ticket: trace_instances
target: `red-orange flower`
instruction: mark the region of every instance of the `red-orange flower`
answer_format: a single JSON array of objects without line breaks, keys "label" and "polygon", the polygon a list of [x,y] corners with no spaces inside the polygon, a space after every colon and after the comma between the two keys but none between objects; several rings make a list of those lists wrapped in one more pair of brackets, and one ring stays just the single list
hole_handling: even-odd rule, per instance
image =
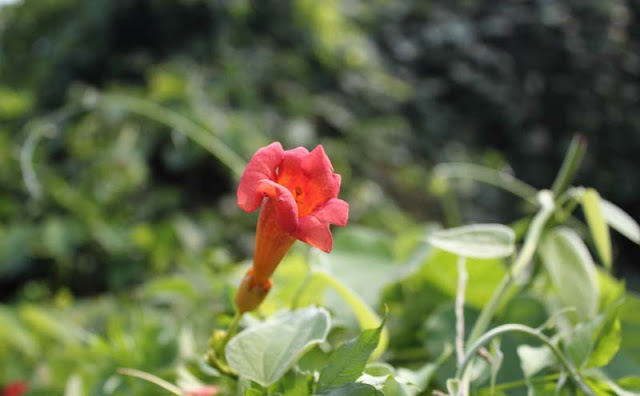
[{"label": "red-orange flower", "polygon": [[345,226],[348,220],[348,203],[337,198],[340,188],[341,176],[333,173],[333,168],[321,145],[310,152],[301,147],[285,151],[279,143],[275,142],[258,150],[249,163],[241,178],[237,194],[238,206],[249,213],[259,208],[266,196],[268,198],[262,207],[258,221],[253,265],[243,280],[235,300],[241,313],[252,310],[261,303],[271,287],[271,276],[277,266],[296,239],[303,241],[326,252],[331,252],[333,242],[329,224]]},{"label": "red-orange flower", "polygon": [[20,381],[15,382],[11,383],[2,388],[1,396],[20,396],[27,392],[28,386],[26,382]]}]

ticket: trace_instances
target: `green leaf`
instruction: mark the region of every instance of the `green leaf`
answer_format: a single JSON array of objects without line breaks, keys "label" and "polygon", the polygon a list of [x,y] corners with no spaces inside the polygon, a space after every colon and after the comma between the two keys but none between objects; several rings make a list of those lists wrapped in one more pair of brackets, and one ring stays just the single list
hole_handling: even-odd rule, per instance
[{"label": "green leaf", "polygon": [[322,396],[384,396],[382,393],[372,386],[367,384],[355,383],[351,383],[335,388],[331,388],[319,394]]},{"label": "green leaf", "polygon": [[599,297],[599,291],[596,273],[596,268],[586,246],[575,232],[565,227],[559,227],[549,232],[542,242],[539,251],[544,265],[549,275],[557,295],[564,307],[575,307],[577,320],[583,320],[594,316],[598,309]]},{"label": "green leaf", "polygon": [[460,380],[451,378],[453,379],[448,379],[446,382],[446,386],[448,391],[450,395],[458,395],[460,390],[461,385]]},{"label": "green leaf", "polygon": [[230,340],[225,349],[225,355],[230,367],[242,377],[248,378],[265,387],[274,383],[288,371],[302,353],[314,345],[322,342],[326,339],[330,326],[330,318],[328,312],[322,308],[311,307],[292,311],[275,317],[265,322],[246,329]]},{"label": "green leaf", "polygon": [[62,319],[50,311],[47,311],[36,305],[27,304],[20,307],[19,314],[21,318],[33,332],[48,336],[62,343],[72,343],[80,340],[81,335],[76,327],[62,321]]},{"label": "green leaf", "polygon": [[491,378],[490,385],[492,390],[494,390],[497,378],[498,373],[502,365],[504,359],[504,355],[501,349],[501,342],[500,338],[494,338],[491,342],[490,348],[490,352]]},{"label": "green leaf", "polygon": [[619,232],[630,240],[640,245],[640,225],[629,215],[616,205],[604,199],[600,199],[600,208],[602,215],[605,220],[611,227]]},{"label": "green leaf", "polygon": [[593,335],[594,347],[586,367],[602,367],[609,363],[619,351],[622,339],[621,328],[621,324],[618,315],[619,309],[619,305],[615,305],[605,313],[600,315],[596,320],[596,328]]},{"label": "green leaf", "polygon": [[605,220],[601,209],[600,196],[596,190],[588,188],[582,196],[582,204],[586,219],[598,253],[605,267],[610,271],[612,266],[612,260],[611,243],[609,229]]},{"label": "green leaf", "polygon": [[325,366],[320,373],[318,384],[318,390],[324,390],[333,387],[340,386],[356,380],[362,373],[370,356],[378,344],[385,320],[376,328],[363,331],[360,336],[353,340],[346,343],[333,352]]},{"label": "green leaf", "polygon": [[384,395],[407,396],[412,396],[414,393],[405,385],[396,380],[394,376],[389,376],[383,384],[382,391]]},{"label": "green leaf", "polygon": [[449,357],[453,351],[453,347],[447,345],[437,360],[438,361],[427,363],[423,366],[415,371],[404,368],[398,368],[396,377],[403,380],[402,382],[411,384],[415,386],[419,392],[423,392],[428,386],[436,372],[440,367]]},{"label": "green leaf", "polygon": [[[368,329],[380,326],[382,320],[371,307],[366,304],[361,298],[329,273],[322,271],[318,271],[314,273],[314,280],[324,283],[334,289],[350,307],[356,317],[361,329]],[[370,359],[375,359],[381,355],[387,347],[389,340],[389,336],[387,330],[383,327],[378,345],[372,354]]]},{"label": "green leaf", "polygon": [[367,365],[363,374],[358,380],[361,383],[365,383],[373,386],[377,389],[381,389],[384,395],[413,396],[418,393],[414,386],[409,384],[404,380],[399,380],[395,375],[395,371],[393,367],[387,364],[381,363],[373,363]]},{"label": "green leaf", "polygon": [[528,345],[521,345],[517,347],[517,352],[522,370],[526,378],[530,378],[545,368],[555,364],[556,360],[554,355],[550,348],[546,346],[533,347]]},{"label": "green leaf", "polygon": [[64,396],[83,396],[84,394],[82,387],[82,378],[78,374],[74,374],[68,380],[65,387]]},{"label": "green leaf", "polygon": [[7,351],[9,345],[17,349],[28,358],[33,359],[39,354],[39,346],[34,337],[35,336],[34,332],[28,330],[18,319],[14,311],[0,304],[0,323],[3,323],[0,327],[0,350]]},{"label": "green leaf", "polygon": [[580,322],[571,333],[569,341],[566,348],[569,356],[575,365],[579,368],[584,366],[592,352],[594,344],[592,334],[593,334],[595,325],[593,321]]},{"label": "green leaf", "polygon": [[514,249],[515,234],[509,227],[498,224],[477,224],[445,230],[435,231],[429,236],[428,241],[437,248],[465,257],[482,259],[507,257],[513,253]]},{"label": "green leaf", "polygon": [[621,339],[621,328],[619,319],[615,318],[614,320],[608,320],[601,331],[600,336],[592,353],[587,364],[588,367],[601,367],[609,363],[617,353],[620,347]]},{"label": "green leaf", "polygon": [[[481,310],[489,300],[501,281],[506,272],[506,268],[501,259],[467,259],[468,282],[465,294],[465,305]],[[458,257],[451,253],[435,248],[428,257],[416,275],[424,282],[419,287],[433,289],[443,292],[452,297],[456,296],[458,275],[456,265]]]},{"label": "green leaf", "polygon": [[306,372],[301,372],[295,368],[287,373],[279,383],[284,387],[283,395],[288,396],[300,396],[309,395],[310,388],[310,384],[314,379],[313,374]]},{"label": "green leaf", "polygon": [[628,376],[630,377],[625,377],[618,380],[617,384],[622,387],[629,390],[640,391],[640,376]]},{"label": "green leaf", "polygon": [[566,349],[573,362],[578,368],[587,367],[591,368],[604,366],[610,362],[617,353],[620,347],[621,339],[621,328],[619,318],[618,320],[619,303],[606,310],[608,311],[599,315],[594,319],[584,322],[579,323],[570,334]]}]

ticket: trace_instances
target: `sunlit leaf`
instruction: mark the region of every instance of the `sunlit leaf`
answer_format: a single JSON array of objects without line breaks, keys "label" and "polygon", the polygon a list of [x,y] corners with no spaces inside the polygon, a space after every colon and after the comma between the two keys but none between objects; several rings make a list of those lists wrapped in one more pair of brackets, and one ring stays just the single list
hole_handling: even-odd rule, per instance
[{"label": "sunlit leaf", "polygon": [[620,347],[621,339],[621,328],[619,319],[616,317],[605,320],[605,321],[597,336],[598,338],[596,344],[587,364],[588,367],[600,367],[604,366],[611,361],[618,351]]},{"label": "sunlit leaf", "polygon": [[595,265],[585,245],[576,233],[569,228],[559,227],[548,233],[542,242],[539,251],[544,265],[550,277],[556,293],[563,306],[576,308],[577,319],[583,320],[593,316],[597,312],[599,300],[599,291]]},{"label": "sunlit leaf", "polygon": [[580,368],[585,365],[593,349],[593,335],[595,324],[593,321],[580,322],[571,333],[569,337],[569,341],[566,347],[569,356],[575,365]]},{"label": "sunlit leaf", "polygon": [[630,216],[620,208],[614,204],[604,199],[600,199],[600,208],[605,221],[613,228],[635,243],[640,244],[640,225]]},{"label": "sunlit leaf", "polygon": [[82,396],[85,394],[82,390],[82,379],[79,375],[75,374],[70,377],[67,382],[65,387],[64,396]]},{"label": "sunlit leaf", "polygon": [[587,189],[582,196],[582,204],[587,222],[599,255],[605,267],[610,270],[612,265],[611,241],[610,240],[609,229],[605,221],[601,208],[600,197],[597,191],[593,189]]},{"label": "sunlit leaf", "polygon": [[509,227],[498,224],[477,224],[450,229],[435,231],[429,236],[428,241],[437,248],[465,257],[482,259],[507,257],[513,253],[514,249],[515,234]]},{"label": "sunlit leaf", "polygon": [[551,350],[546,346],[535,347],[527,345],[519,345],[517,348],[517,353],[520,360],[520,364],[525,377],[530,378],[545,368],[555,364],[556,360]]},{"label": "sunlit leaf", "polygon": [[[382,322],[382,320],[371,307],[364,303],[360,297],[330,274],[323,271],[319,271],[313,274],[316,281],[323,282],[334,289],[350,307],[357,319],[361,329],[377,328]],[[375,359],[381,355],[387,347],[389,340],[388,332],[383,326],[378,345],[371,355],[371,359]]]}]

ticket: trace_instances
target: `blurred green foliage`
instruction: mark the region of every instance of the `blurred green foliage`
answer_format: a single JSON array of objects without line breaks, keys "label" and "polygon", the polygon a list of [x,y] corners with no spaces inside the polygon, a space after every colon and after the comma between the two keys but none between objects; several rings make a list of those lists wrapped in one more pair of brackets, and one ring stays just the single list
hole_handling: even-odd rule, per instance
[{"label": "blurred green foliage", "polygon": [[[172,380],[190,376],[175,367],[194,367],[211,328],[228,320],[231,308],[226,278],[236,262],[251,255],[255,217],[237,211],[233,192],[242,163],[260,146],[279,139],[286,147],[324,145],[343,181],[343,197],[351,203],[350,221],[376,229],[343,235],[329,265],[372,306],[380,303],[382,287],[368,288],[378,280],[388,280],[384,294],[391,311],[392,356],[401,361],[410,347],[434,359],[442,352],[439,337],[450,337],[455,279],[453,258],[441,252],[421,257],[415,249],[425,232],[420,223],[433,219],[456,223],[429,193],[429,166],[441,161],[468,160],[499,169],[511,164],[519,176],[537,187],[551,184],[570,134],[581,130],[591,143],[580,182],[595,186],[604,196],[640,218],[635,152],[640,148],[640,119],[637,112],[638,27],[630,22],[640,4],[623,1],[512,1],[499,5],[492,1],[345,1],[81,0],[25,0],[0,9],[0,297],[9,304],[0,306],[0,356],[0,383],[24,376],[38,384],[38,394],[61,395],[72,381],[81,381],[86,394],[157,394],[154,387],[114,375],[116,367],[133,366]],[[526,207],[494,191],[463,184],[457,193],[464,202],[462,219],[511,221],[526,212]],[[470,268],[469,318],[485,303],[504,269],[498,264],[486,261]],[[611,364],[625,376],[637,364],[636,297],[622,306],[623,352]],[[548,315],[539,295],[523,295],[512,301],[498,319],[537,326]],[[617,239],[614,253],[617,272],[639,258],[638,248]],[[505,365],[501,380],[522,378],[517,364]],[[505,354],[515,356],[515,341],[505,340]],[[346,323],[354,320],[336,305],[335,312]],[[401,276],[390,276],[411,259]],[[437,262],[442,271],[429,270]],[[623,271],[633,283],[631,270]]]}]

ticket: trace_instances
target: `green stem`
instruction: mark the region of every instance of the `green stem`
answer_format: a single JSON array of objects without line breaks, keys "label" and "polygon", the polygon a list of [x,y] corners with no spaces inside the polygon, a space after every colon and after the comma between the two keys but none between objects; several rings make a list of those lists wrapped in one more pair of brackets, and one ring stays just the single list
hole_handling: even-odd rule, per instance
[{"label": "green stem", "polygon": [[587,142],[583,135],[578,134],[573,137],[566,155],[560,170],[552,186],[552,190],[554,198],[559,196],[566,191],[574,177],[577,170],[584,157],[586,150]]},{"label": "green stem", "polygon": [[538,194],[538,198],[541,205],[541,208],[532,221],[523,246],[512,267],[512,273],[515,279],[524,271],[533,257],[543,231],[546,224],[554,210],[555,206],[549,191],[543,190]]},{"label": "green stem", "polygon": [[227,329],[225,337],[221,346],[221,349],[223,352],[226,345],[236,332],[243,314],[238,311],[236,311]]},{"label": "green stem", "polygon": [[465,257],[459,256],[457,261],[458,277],[457,293],[455,303],[456,329],[456,339],[455,344],[457,360],[458,364],[461,364],[464,354],[464,313],[465,291],[467,283],[468,275],[466,268],[466,262]]},{"label": "green stem", "polygon": [[119,94],[101,94],[100,99],[103,102],[120,107],[130,112],[139,114],[166,125],[182,133],[200,145],[212,154],[224,165],[228,167],[238,180],[246,166],[246,162],[208,129],[191,120],[177,113],[150,101],[132,96]]},{"label": "green stem", "polygon": [[517,196],[530,203],[535,204],[535,196],[537,192],[535,188],[505,172],[499,171],[494,169],[472,164],[460,163],[439,164],[434,170],[435,173],[446,179],[468,179],[485,183],[500,188]]},{"label": "green stem", "polygon": [[134,377],[145,380],[158,386],[174,394],[179,396],[183,396],[184,394],[183,390],[176,386],[152,374],[138,370],[129,368],[120,368],[116,371],[121,374]]},{"label": "green stem", "polygon": [[446,188],[441,198],[441,202],[445,221],[448,227],[455,227],[461,225],[461,217],[459,208],[457,198],[450,187],[447,182]]},{"label": "green stem", "polygon": [[549,191],[543,190],[538,195],[541,207],[532,221],[523,246],[516,258],[510,272],[506,274],[486,305],[481,312],[468,338],[467,342],[472,343],[484,333],[488,327],[492,318],[502,303],[503,300],[510,290],[515,280],[518,279],[527,268],[533,257],[543,231],[546,224],[554,210],[554,206]]},{"label": "green stem", "polygon": [[550,374],[543,376],[535,377],[528,380],[519,380],[495,385],[493,388],[483,388],[486,389],[493,389],[493,391],[498,391],[509,390],[515,388],[519,388],[525,386],[529,384],[543,384],[548,382],[557,380],[561,376],[558,374]]},{"label": "green stem", "polygon": [[488,343],[492,339],[502,334],[512,332],[517,332],[529,335],[537,339],[547,346],[556,356],[561,365],[565,368],[578,387],[588,396],[596,396],[589,387],[582,379],[580,375],[572,364],[567,358],[553,342],[541,332],[530,327],[518,324],[506,324],[495,328],[482,335],[478,340],[473,343],[468,349],[462,363],[457,369],[455,378],[461,381],[468,365],[475,356],[479,349]]},{"label": "green stem", "polygon": [[499,307],[505,295],[507,295],[513,284],[513,278],[509,272],[503,278],[487,304],[482,310],[469,335],[467,341],[467,346],[479,338],[481,334],[485,332],[489,325],[492,318]]},{"label": "green stem", "polygon": [[571,217],[573,212],[578,205],[581,201],[582,194],[584,193],[584,188],[578,187],[573,187],[564,192],[561,196],[556,199],[556,205],[558,209],[554,217],[557,223],[564,223]]}]

